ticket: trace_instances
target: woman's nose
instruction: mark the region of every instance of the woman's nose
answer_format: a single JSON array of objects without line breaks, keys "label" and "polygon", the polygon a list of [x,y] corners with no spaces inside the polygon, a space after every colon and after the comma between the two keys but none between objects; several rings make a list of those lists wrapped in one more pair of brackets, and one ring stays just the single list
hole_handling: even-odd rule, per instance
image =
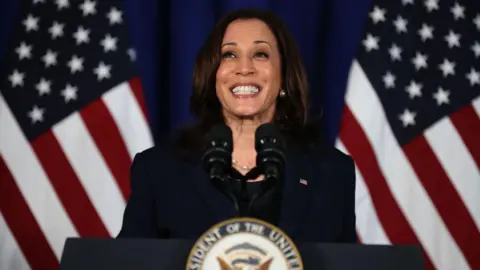
[{"label": "woman's nose", "polygon": [[255,67],[253,62],[251,58],[248,58],[247,57],[239,59],[237,69],[237,74],[242,75],[250,75],[255,73]]}]

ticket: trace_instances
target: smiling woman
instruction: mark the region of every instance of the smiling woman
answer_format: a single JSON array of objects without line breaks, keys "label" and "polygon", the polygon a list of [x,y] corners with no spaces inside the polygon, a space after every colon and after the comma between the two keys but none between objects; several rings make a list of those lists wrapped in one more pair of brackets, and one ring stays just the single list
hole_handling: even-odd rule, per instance
[{"label": "smiling woman", "polygon": [[[195,63],[193,77],[193,89],[190,101],[190,111],[197,120],[192,124],[169,136],[152,148],[137,155],[133,161],[131,178],[132,192],[125,211],[122,229],[119,237],[152,237],[197,239],[202,233],[215,224],[238,215],[233,202],[213,186],[208,174],[204,170],[201,157],[210,130],[219,124],[226,125],[232,134],[232,166],[226,170],[234,192],[241,187],[239,179],[247,179],[244,203],[256,199],[248,215],[276,225],[295,240],[338,242],[356,242],[354,205],[355,187],[355,172],[353,159],[332,147],[323,144],[317,124],[308,118],[308,86],[305,71],[294,39],[286,26],[274,13],[265,10],[243,9],[233,11],[219,21],[200,50]],[[255,137],[257,128],[266,123],[272,124],[285,140],[286,169],[280,183],[264,189],[268,181],[257,166],[256,159]]]},{"label": "smiling woman", "polygon": [[281,88],[281,63],[279,50],[274,36],[265,23],[257,19],[239,20],[231,23],[225,31],[224,40],[221,51],[222,60],[216,74],[216,93],[222,106],[223,114],[226,118],[247,118],[256,119],[260,122],[268,122],[274,117],[276,101]]}]

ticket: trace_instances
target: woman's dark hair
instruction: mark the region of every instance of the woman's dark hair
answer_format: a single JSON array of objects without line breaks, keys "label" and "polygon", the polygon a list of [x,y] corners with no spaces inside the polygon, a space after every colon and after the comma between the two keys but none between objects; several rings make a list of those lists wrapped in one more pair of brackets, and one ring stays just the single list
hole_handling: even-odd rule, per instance
[{"label": "woman's dark hair", "polygon": [[221,105],[216,95],[216,73],[221,61],[221,46],[225,32],[230,23],[237,20],[257,19],[263,21],[269,28],[276,38],[281,58],[281,73],[282,81],[281,88],[286,91],[286,97],[278,97],[275,115],[273,122],[286,137],[287,141],[299,146],[308,146],[320,140],[320,134],[317,127],[319,123],[311,122],[308,116],[309,110],[309,104],[308,83],[305,71],[297,45],[289,29],[276,14],[268,10],[254,9],[238,9],[229,13],[218,22],[199,51],[194,67],[193,76],[193,90],[190,100],[190,111],[197,121],[195,124],[184,129],[180,133],[177,144],[183,152],[189,153],[196,150],[203,145],[203,139],[208,131],[215,125],[224,121]]}]

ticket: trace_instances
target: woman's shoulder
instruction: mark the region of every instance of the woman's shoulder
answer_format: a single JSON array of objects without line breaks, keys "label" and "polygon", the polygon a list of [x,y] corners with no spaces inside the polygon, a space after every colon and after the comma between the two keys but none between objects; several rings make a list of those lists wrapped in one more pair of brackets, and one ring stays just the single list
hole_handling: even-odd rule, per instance
[{"label": "woman's shoulder", "polygon": [[196,157],[195,153],[190,153],[190,155],[183,154],[182,145],[182,139],[178,132],[171,132],[161,136],[155,141],[155,145],[140,152],[135,156],[135,159],[139,159],[145,162],[159,164],[158,162],[167,163],[187,161],[197,158]]},{"label": "woman's shoulder", "polygon": [[343,169],[354,169],[354,162],[353,158],[349,155],[343,152],[334,146],[330,144],[325,143],[321,143],[305,151],[310,159],[314,162],[324,164],[328,164],[329,167],[333,167]]}]

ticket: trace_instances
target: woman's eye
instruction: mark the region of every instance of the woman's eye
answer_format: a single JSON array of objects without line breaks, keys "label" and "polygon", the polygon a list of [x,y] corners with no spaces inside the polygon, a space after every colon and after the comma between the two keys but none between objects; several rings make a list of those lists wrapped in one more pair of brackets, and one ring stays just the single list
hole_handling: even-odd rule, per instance
[{"label": "woman's eye", "polygon": [[222,54],[222,58],[232,58],[236,56],[231,52],[226,52]]},{"label": "woman's eye", "polygon": [[268,58],[268,54],[263,52],[257,52],[256,54],[255,52],[255,57],[266,58]]}]

